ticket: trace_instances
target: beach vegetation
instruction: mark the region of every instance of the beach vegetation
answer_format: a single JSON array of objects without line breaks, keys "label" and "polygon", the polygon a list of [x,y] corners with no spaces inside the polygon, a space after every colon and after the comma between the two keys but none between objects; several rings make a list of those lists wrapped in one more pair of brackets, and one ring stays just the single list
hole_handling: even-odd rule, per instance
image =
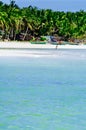
[{"label": "beach vegetation", "polygon": [[71,41],[73,42],[79,40],[83,40],[83,36],[85,41],[86,41],[86,12],[83,10],[82,10],[75,12],[74,12],[54,11],[50,9],[39,9],[36,7],[31,6],[22,8],[18,7],[15,2],[14,0],[11,0],[10,4],[5,4],[2,2],[0,2],[0,39],[3,40],[5,39],[10,40],[14,40],[27,41],[31,40],[34,41],[38,39],[42,40],[40,41],[44,41],[46,40],[44,36],[56,36],[61,38],[61,40],[67,41]]},{"label": "beach vegetation", "polygon": [[41,36],[40,39],[42,41],[46,41],[46,38]]}]

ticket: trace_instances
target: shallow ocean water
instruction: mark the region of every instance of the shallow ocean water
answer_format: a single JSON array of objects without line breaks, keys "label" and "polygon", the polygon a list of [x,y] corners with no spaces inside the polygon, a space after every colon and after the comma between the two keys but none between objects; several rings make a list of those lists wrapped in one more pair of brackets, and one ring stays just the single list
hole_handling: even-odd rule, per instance
[{"label": "shallow ocean water", "polygon": [[0,130],[86,130],[86,50],[65,50],[58,49],[60,50],[27,50],[27,53],[29,53],[33,55],[29,57],[10,57],[12,56],[6,57],[0,57]]}]

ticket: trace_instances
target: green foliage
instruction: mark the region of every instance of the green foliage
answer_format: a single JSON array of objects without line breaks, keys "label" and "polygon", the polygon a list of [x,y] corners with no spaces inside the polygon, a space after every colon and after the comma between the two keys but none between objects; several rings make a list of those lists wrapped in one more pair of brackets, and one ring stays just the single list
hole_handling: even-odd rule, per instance
[{"label": "green foliage", "polygon": [[[20,8],[16,5],[14,0],[8,5],[7,4],[3,4],[3,2],[0,2],[0,31],[1,29],[3,33],[4,31],[4,38],[6,38],[8,36],[10,39],[15,40],[16,36],[17,35],[23,33],[24,35],[22,39],[25,40],[26,38],[26,36],[37,37],[48,35],[57,35],[63,37],[68,40],[68,39],[73,38],[79,38],[77,37],[83,38],[83,36],[86,37],[86,12],[82,10],[81,10],[77,12],[67,12],[53,11],[49,9],[45,10],[44,9],[40,10],[36,7],[28,6],[30,7]],[[41,41],[47,40],[45,38],[45,37],[41,37]],[[32,39],[33,41],[35,40],[33,39]]]},{"label": "green foliage", "polygon": [[45,37],[41,37],[40,39],[41,41],[45,41],[47,39]]}]

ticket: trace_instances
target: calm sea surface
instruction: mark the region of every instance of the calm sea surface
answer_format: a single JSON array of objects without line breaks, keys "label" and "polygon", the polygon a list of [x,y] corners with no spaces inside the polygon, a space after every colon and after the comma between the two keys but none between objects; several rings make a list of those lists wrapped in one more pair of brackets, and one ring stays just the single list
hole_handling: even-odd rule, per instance
[{"label": "calm sea surface", "polygon": [[29,57],[0,57],[0,130],[86,130],[86,50],[62,50],[27,50],[26,49],[26,53],[29,53],[33,55]]}]

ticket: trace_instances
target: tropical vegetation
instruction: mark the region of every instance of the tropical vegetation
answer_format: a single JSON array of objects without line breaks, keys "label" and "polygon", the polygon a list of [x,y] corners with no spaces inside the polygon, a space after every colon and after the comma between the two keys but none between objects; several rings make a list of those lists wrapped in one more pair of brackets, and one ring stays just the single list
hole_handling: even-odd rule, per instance
[{"label": "tropical vegetation", "polygon": [[68,41],[68,40],[79,39],[85,39],[86,37],[86,12],[83,10],[82,10],[75,12],[74,12],[54,11],[50,9],[39,9],[36,7],[34,7],[30,6],[21,8],[16,5],[15,1],[11,0],[10,4],[4,4],[4,3],[0,1],[0,36],[1,40],[7,39],[10,40],[32,40],[39,39],[40,36],[56,36]]}]

